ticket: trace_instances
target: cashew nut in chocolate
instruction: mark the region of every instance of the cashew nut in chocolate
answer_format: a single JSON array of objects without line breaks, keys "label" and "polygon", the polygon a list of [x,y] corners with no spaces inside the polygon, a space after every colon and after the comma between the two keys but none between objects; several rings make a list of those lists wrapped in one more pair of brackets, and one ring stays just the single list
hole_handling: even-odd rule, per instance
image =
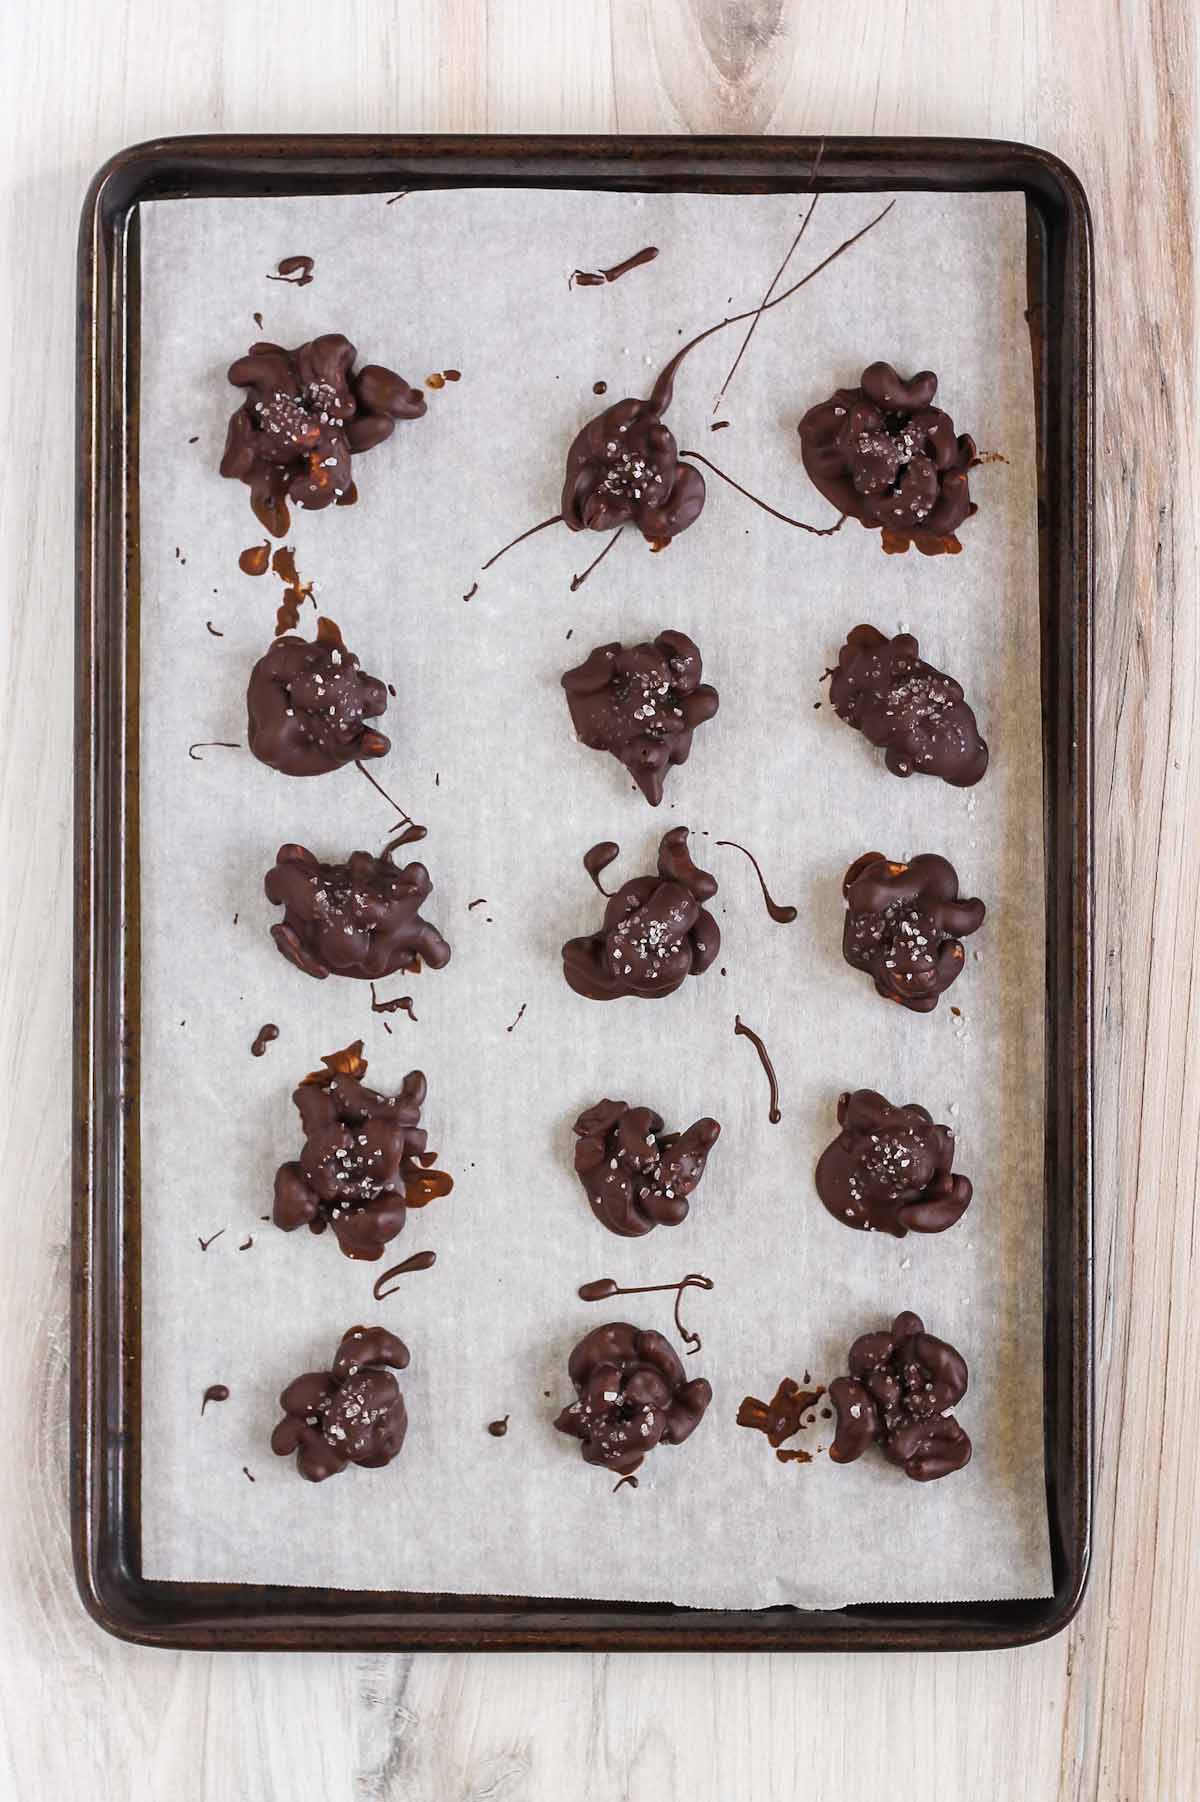
[{"label": "cashew nut in chocolate", "polygon": [[707,1158],[721,1131],[718,1121],[703,1117],[682,1133],[664,1133],[662,1116],[648,1107],[630,1108],[624,1101],[602,1100],[576,1119],[575,1168],[597,1219],[612,1232],[622,1236],[642,1236],[660,1225],[679,1225],[689,1213],[689,1198],[704,1176]]},{"label": "cashew nut in chocolate", "polygon": [[918,640],[908,633],[889,638],[865,623],[852,630],[840,652],[830,685],[830,700],[838,715],[884,751],[887,770],[904,778],[916,772],[937,777],[954,786],[970,787],[981,779],[988,766],[988,747],[979,734],[974,714],[957,682],[920,659]]},{"label": "cashew nut in chocolate", "polygon": [[950,1412],[968,1390],[968,1371],[964,1359],[953,1347],[925,1332],[922,1320],[913,1312],[901,1312],[889,1330],[865,1334],[854,1342],[848,1355],[849,1376],[835,1378],[828,1391],[838,1419],[830,1456],[835,1463],[852,1463],[873,1443],[880,1443],[885,1455],[915,1481],[934,1481],[966,1466],[972,1454],[971,1439]]},{"label": "cashew nut in chocolate", "polygon": [[452,951],[435,926],[423,919],[418,910],[431,893],[432,884],[425,866],[417,861],[398,868],[390,858],[393,847],[408,837],[407,832],[389,844],[378,858],[362,850],[352,854],[346,863],[322,863],[303,845],[282,845],[264,883],[267,899],[284,907],[284,920],[270,928],[279,951],[306,974],[321,980],[331,974],[376,981],[420,959],[436,970],[446,966]]},{"label": "cashew nut in chocolate", "polygon": [[305,1141],[298,1160],[283,1164],[276,1172],[272,1220],[288,1233],[306,1225],[316,1235],[331,1227],[345,1256],[374,1261],[403,1228],[408,1208],[420,1208],[452,1191],[453,1180],[435,1167],[436,1153],[430,1153],[420,1116],[426,1093],[426,1078],[421,1071],[408,1072],[397,1094],[389,1095],[368,1088],[362,1083],[368,1067],[360,1041],[322,1060],[323,1069],[307,1076],[291,1097],[300,1115]]},{"label": "cashew nut in chocolate", "polygon": [[684,1368],[669,1341],[656,1331],[643,1331],[627,1323],[609,1323],[590,1332],[572,1351],[567,1369],[577,1397],[555,1419],[555,1428],[580,1440],[583,1460],[623,1475],[635,1471],[656,1444],[681,1444],[697,1427],[712,1399],[711,1385],[703,1378],[685,1380]]},{"label": "cashew nut in chocolate", "polygon": [[229,367],[228,380],[247,394],[230,419],[219,473],[249,485],[252,510],[268,532],[280,537],[288,530],[288,500],[310,511],[348,502],[352,486],[351,456],[375,449],[390,436],[397,421],[419,418],[427,411],[423,394],[390,369],[369,364],[354,372],[356,348],[341,334],[325,334],[290,351],[272,343],[259,342]]},{"label": "cashew nut in chocolate", "polygon": [[385,756],[391,740],[364,723],[385,713],[389,696],[384,682],[364,674],[333,621],[321,617],[314,642],[292,635],[276,638],[252,670],[247,693],[249,748],[259,760],[286,775],[303,777],[328,773],[352,762]]},{"label": "cashew nut in chocolate", "polygon": [[404,1399],[392,1371],[407,1368],[410,1354],[401,1340],[382,1327],[355,1326],[347,1331],[339,1344],[330,1370],[306,1373],[289,1384],[279,1398],[285,1415],[272,1432],[271,1449],[282,1457],[295,1452],[298,1473],[310,1482],[320,1482],[343,1471],[351,1463],[367,1468],[382,1468],[398,1455],[405,1441],[407,1418]]},{"label": "cashew nut in chocolate", "polygon": [[868,852],[849,867],[842,886],[847,905],[843,936],[843,954],[848,964],[871,975],[878,994],[915,1012],[932,1012],[940,996],[960,975],[965,957],[961,938],[979,930],[986,913],[982,900],[959,897],[957,873],[947,859],[931,854],[918,855],[909,864],[894,862],[877,852]]},{"label": "cashew nut in chocolate", "polygon": [[921,371],[906,382],[889,363],[876,361],[863,371],[859,388],[840,389],[805,414],[798,427],[804,465],[817,490],[843,514],[856,518],[866,528],[882,529],[881,547],[887,552],[906,552],[911,544],[927,555],[961,551],[956,529],[978,509],[969,496],[968,471],[978,457],[972,438],[956,434],[951,416],[932,405],[939,381],[933,371]]},{"label": "cashew nut in chocolate", "polygon": [[716,715],[719,701],[716,689],[701,682],[702,662],[699,648],[683,633],[664,631],[653,641],[626,649],[616,642],[595,648],[583,663],[561,677],[577,738],[591,749],[609,752],[623,764],[653,807],[660,804],[669,767],[687,762],[695,728]]},{"label": "cashew nut in chocolate", "polygon": [[700,975],[713,963],[721,947],[718,924],[702,905],[717,892],[717,880],[694,865],[687,848],[688,828],[680,826],[668,832],[659,843],[658,875],[625,882],[608,900],[601,929],[595,934],[570,940],[562,948],[564,974],[570,987],[588,999],[606,1000],[628,995],[655,999],[673,993],[689,975]]},{"label": "cashew nut in chocolate", "polygon": [[955,1149],[953,1129],[934,1123],[929,1112],[914,1103],[896,1108],[877,1092],[864,1089],[841,1094],[836,1108],[840,1134],[822,1153],[814,1174],[818,1195],[829,1213],[843,1224],[861,1231],[881,1231],[902,1239],[909,1231],[937,1234],[956,1224],[972,1198],[972,1182],[951,1170]]}]

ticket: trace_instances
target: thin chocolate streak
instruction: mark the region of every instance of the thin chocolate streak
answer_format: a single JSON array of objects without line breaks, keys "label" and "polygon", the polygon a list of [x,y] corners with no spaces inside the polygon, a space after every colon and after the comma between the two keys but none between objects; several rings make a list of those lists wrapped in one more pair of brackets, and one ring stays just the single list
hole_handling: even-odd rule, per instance
[{"label": "thin chocolate streak", "polygon": [[243,1466],[242,1469],[243,1473],[252,1483],[256,1481],[255,1477],[250,1472],[247,1467]]},{"label": "thin chocolate streak", "polygon": [[639,1486],[638,1476],[632,1473],[628,1473],[618,1479],[612,1492],[614,1495],[621,1487],[628,1486],[635,1489]]},{"label": "thin chocolate streak", "polygon": [[620,847],[615,841],[602,841],[588,849],[582,859],[583,867],[600,893],[606,898],[610,898],[610,891],[604,890],[600,881],[600,875],[620,855]]},{"label": "thin chocolate streak", "polygon": [[462,595],[463,602],[468,602],[478,591],[478,582],[476,581],[468,591]]},{"label": "thin chocolate streak", "polygon": [[213,626],[211,621],[206,621],[206,629],[212,636],[223,637],[224,633]]},{"label": "thin chocolate streak", "polygon": [[199,741],[189,746],[188,753],[189,757],[195,761],[203,761],[202,757],[198,756],[197,752],[207,748],[241,748],[240,743],[232,741]]},{"label": "thin chocolate streak", "polygon": [[575,593],[604,559],[623,533],[625,526],[619,527],[600,552],[582,573],[573,576],[570,585],[570,592]]},{"label": "thin chocolate streak", "polygon": [[588,286],[601,285],[614,282],[633,269],[655,260],[659,253],[657,246],[648,246],[615,265],[597,272],[575,270],[568,285]]},{"label": "thin chocolate streak", "polygon": [[778,904],[771,896],[757,858],[745,847],[733,841],[714,841],[718,846],[738,849],[747,857],[754,869],[758,879],[767,911],[771,919],[777,923],[784,924],[793,922],[798,918],[796,907],[790,904]]},{"label": "thin chocolate streak", "polygon": [[397,844],[416,842],[426,836],[427,828],[417,825],[402,807],[388,794],[360,760],[355,759],[355,766],[366,779],[388,803],[391,808],[401,815],[402,821],[410,831],[411,836],[407,834],[393,842]]},{"label": "thin chocolate streak", "polygon": [[371,1012],[379,1014],[387,1014],[403,1010],[413,1022],[418,1023],[414,1010],[414,1002],[411,996],[406,995],[383,1001],[378,1000],[375,990],[375,984],[372,980],[370,984],[371,1002]]},{"label": "thin chocolate streak", "polygon": [[468,905],[468,911],[472,910],[478,906],[486,904],[487,897],[481,897],[471,901]]},{"label": "thin chocolate streak", "polygon": [[520,1022],[526,1011],[527,1003],[523,1002],[515,1019],[506,1029],[507,1033],[511,1034]]},{"label": "thin chocolate streak", "polygon": [[832,527],[818,528],[787,515],[771,506],[745,488],[699,452],[681,449],[678,454],[681,460],[690,459],[704,465],[722,480],[771,516],[811,535],[821,537],[831,536],[839,532],[847,516],[843,514]]},{"label": "thin chocolate streak", "polygon": [[373,1298],[378,1301],[386,1299],[401,1286],[396,1284],[391,1288],[384,1287],[394,1278],[403,1274],[428,1269],[436,1262],[436,1252],[429,1250],[414,1254],[407,1259],[383,1272],[375,1280],[372,1291]]},{"label": "thin chocolate streak", "polygon": [[252,1248],[254,1243],[252,1235],[247,1235],[246,1239],[237,1246],[238,1251],[243,1251]]},{"label": "thin chocolate streak", "polygon": [[411,190],[404,190],[390,197],[385,204],[389,206],[406,197],[413,191]]},{"label": "thin chocolate streak", "polygon": [[229,1398],[230,1392],[226,1385],[218,1383],[210,1385],[204,1391],[200,1413],[202,1417],[208,1402],[223,1402]]},{"label": "thin chocolate streak", "polygon": [[[786,255],[771,278],[768,289],[762,298],[762,305],[766,305],[773,295],[782,275],[800,247],[800,241],[809,227],[809,220],[813,218],[820,195],[813,195],[809,208],[800,222],[800,230],[793,239]],[[742,341],[742,347],[730,366],[730,370],[719,390],[712,406],[714,413],[724,399],[724,394],[735,376],[743,357],[750,348],[751,337],[759,330],[759,322],[762,317],[762,308],[757,312],[746,328],[746,336]],[[820,152],[812,173],[820,163]]]},{"label": "thin chocolate streak", "polygon": [[703,1275],[689,1274],[675,1283],[630,1287],[619,1286],[610,1278],[599,1279],[581,1285],[576,1293],[585,1301],[603,1300],[618,1295],[675,1291],[674,1316],[677,1331],[688,1347],[688,1356],[702,1348],[700,1335],[690,1332],[681,1322],[680,1312],[683,1290],[689,1287],[710,1290],[715,1286],[713,1280]]},{"label": "thin chocolate streak", "polygon": [[218,1232],[210,1236],[207,1240],[198,1236],[198,1242],[202,1251],[207,1251],[208,1247],[228,1229],[220,1229]]},{"label": "thin chocolate streak", "polygon": [[[815,192],[799,229],[763,297],[762,307],[769,301],[777,285],[804,236],[820,196]],[[757,328],[762,310],[761,306],[749,325],[741,346],[726,376],[712,408],[715,413],[725,394]],[[815,157],[810,179],[815,181],[824,153],[824,140],[822,140]]]},{"label": "thin chocolate streak", "polygon": [[521,533],[498,551],[481,566],[481,571],[485,571],[510,550],[529,537],[557,523],[562,523],[562,516],[560,512]]},{"label": "thin chocolate streak", "polygon": [[778,1124],[781,1119],[781,1111],[779,1105],[779,1088],[777,1076],[770,1057],[762,1040],[756,1032],[741,1021],[740,1016],[735,1015],[735,1036],[746,1036],[755,1048],[764,1071],[768,1079],[770,1091],[770,1108],[768,1117],[771,1124]]}]

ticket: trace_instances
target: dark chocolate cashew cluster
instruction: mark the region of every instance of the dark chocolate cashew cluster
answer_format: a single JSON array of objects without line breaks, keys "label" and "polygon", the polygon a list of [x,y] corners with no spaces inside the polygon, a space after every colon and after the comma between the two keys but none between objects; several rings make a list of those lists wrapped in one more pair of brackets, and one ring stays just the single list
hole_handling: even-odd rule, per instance
[{"label": "dark chocolate cashew cluster", "polygon": [[842,513],[858,519],[866,528],[882,528],[882,549],[902,553],[912,544],[928,555],[962,550],[955,531],[977,508],[969,496],[968,471],[978,456],[972,438],[956,434],[951,416],[932,405],[939,381],[932,371],[922,371],[906,381],[887,362],[875,362],[863,371],[859,388],[841,389],[805,414],[798,428],[805,468],[817,489]]},{"label": "dark chocolate cashew cluster", "polygon": [[959,897],[957,872],[947,860],[934,854],[921,854],[906,864],[891,861],[880,853],[870,851],[849,867],[842,886],[847,906],[843,936],[843,954],[848,964],[871,975],[878,994],[917,1013],[935,1010],[939,997],[961,974],[965,956],[961,939],[980,928],[986,911],[982,900]]},{"label": "dark chocolate cashew cluster", "polygon": [[624,1102],[605,1099],[580,1115],[573,1127],[576,1134],[575,1168],[596,1218],[612,1232],[622,1236],[642,1236],[660,1225],[678,1226],[689,1213],[689,1198],[704,1176],[707,1158],[721,1131],[718,1121],[705,1116],[681,1133],[665,1133],[662,1116],[648,1107],[631,1108]]},{"label": "dark chocolate cashew cluster", "polygon": [[836,1108],[841,1132],[820,1156],[815,1173],[817,1193],[829,1213],[847,1227],[904,1237],[909,1230],[931,1234],[946,1230],[962,1216],[972,1198],[972,1184],[967,1177],[951,1172],[955,1148],[953,1129],[933,1122],[931,1114],[916,1104],[895,1107],[874,1090],[842,1093]]},{"label": "dark chocolate cashew cluster", "polygon": [[689,975],[701,975],[714,961],[720,949],[720,929],[702,904],[717,892],[717,880],[694,865],[687,848],[688,828],[679,826],[666,834],[660,842],[657,877],[630,879],[609,897],[600,932],[567,941],[562,948],[564,974],[570,987],[588,999],[604,1000],[625,996],[657,998],[672,994]]},{"label": "dark chocolate cashew cluster", "polygon": [[285,1415],[272,1432],[271,1448],[280,1457],[295,1453],[298,1473],[310,1482],[320,1482],[354,1465],[377,1469],[389,1463],[401,1451],[408,1426],[404,1398],[391,1371],[405,1369],[409,1362],[408,1348],[385,1328],[355,1326],[342,1337],[330,1370],[307,1373],[290,1382],[279,1398]]},{"label": "dark chocolate cashew cluster", "polygon": [[257,759],[282,773],[302,777],[328,773],[354,761],[382,757],[390,750],[390,739],[364,723],[385,713],[389,696],[384,682],[364,674],[333,621],[320,617],[315,642],[291,635],[276,638],[252,671],[247,691],[248,745]]},{"label": "dark chocolate cashew cluster", "polygon": [[577,1398],[562,1411],[554,1422],[556,1429],[580,1440],[583,1460],[623,1475],[633,1472],[657,1444],[680,1444],[694,1431],[712,1400],[711,1385],[703,1378],[687,1380],[679,1359],[666,1337],[654,1331],[643,1331],[627,1323],[611,1323],[592,1330],[572,1351],[567,1369]]},{"label": "dark chocolate cashew cluster", "polygon": [[284,920],[270,927],[279,952],[305,973],[321,980],[331,974],[377,981],[401,968],[420,968],[420,959],[436,970],[448,963],[452,951],[435,926],[423,919],[418,911],[433,889],[427,869],[418,861],[399,868],[389,855],[404,834],[377,857],[359,850],[344,863],[322,863],[305,846],[282,845],[264,883],[267,899],[284,908]]},{"label": "dark chocolate cashew cluster", "polygon": [[978,783],[987,769],[989,752],[958,682],[921,660],[916,636],[901,634],[890,639],[868,624],[854,627],[842,648],[830,683],[830,700],[838,716],[863,733],[870,743],[885,750],[886,769],[903,778],[916,772],[937,777],[954,786],[965,787]]},{"label": "dark chocolate cashew cluster", "polygon": [[865,1334],[854,1342],[848,1356],[849,1376],[838,1377],[829,1385],[829,1396],[838,1417],[830,1457],[836,1463],[854,1462],[872,1443],[880,1443],[885,1455],[915,1481],[934,1481],[964,1467],[972,1456],[971,1440],[951,1412],[968,1390],[968,1371],[964,1359],[953,1347],[925,1332],[922,1320],[913,1312],[901,1312],[889,1330]]},{"label": "dark chocolate cashew cluster", "polygon": [[580,429],[568,452],[561,503],[562,520],[573,531],[589,530],[602,532],[634,524],[648,542],[660,548],[696,521],[705,503],[705,481],[698,468],[679,461],[676,439],[661,417],[671,398],[671,385],[660,380],[649,400],[626,398],[610,406]]},{"label": "dark chocolate cashew cluster", "polygon": [[354,372],[355,346],[341,334],[325,334],[290,351],[272,343],[259,342],[227,370],[230,383],[246,391],[246,398],[230,418],[220,474],[249,485],[253,510],[267,531],[281,537],[288,528],[287,501],[313,511],[348,499],[352,484],[351,455],[374,449],[392,434],[396,421],[420,418],[427,410],[423,394],[390,369],[369,364]]},{"label": "dark chocolate cashew cluster", "polygon": [[433,1167],[437,1154],[427,1151],[427,1134],[419,1123],[427,1082],[422,1071],[409,1072],[396,1095],[389,1095],[367,1088],[362,1080],[368,1068],[359,1040],[342,1051],[322,1059],[323,1069],[308,1075],[292,1095],[305,1136],[299,1159],[283,1164],[276,1172],[272,1219],[279,1228],[289,1232],[306,1225],[316,1235],[331,1227],[345,1256],[373,1261],[402,1230],[408,1208],[420,1208],[452,1191],[452,1177]]},{"label": "dark chocolate cashew cluster", "polygon": [[697,645],[683,633],[665,630],[653,641],[626,649],[616,642],[595,648],[584,662],[561,677],[576,735],[589,748],[609,752],[623,764],[653,807],[661,803],[668,769],[688,761],[694,728],[715,716],[720,701],[716,689],[702,682],[702,659]]}]

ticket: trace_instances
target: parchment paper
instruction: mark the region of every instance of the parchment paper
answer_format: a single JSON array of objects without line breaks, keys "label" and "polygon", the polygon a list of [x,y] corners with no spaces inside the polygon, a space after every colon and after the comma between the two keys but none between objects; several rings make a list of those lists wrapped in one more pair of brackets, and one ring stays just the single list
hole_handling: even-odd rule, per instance
[{"label": "parchment paper", "polygon": [[[710,432],[715,394],[743,336],[736,326],[707,341],[680,370],[674,431],[783,510],[824,525],[834,517],[803,476],[795,425],[802,411],[881,356],[907,371],[933,365],[957,426],[1008,459],[979,469],[961,557],[888,557],[856,523],[821,541],[774,522],[712,477],[703,518],[659,556],[630,531],[576,596],[568,584],[604,541],[549,529],[481,576],[479,564],[516,532],[557,510],[564,452],[582,421],[622,394],[642,395],[682,338],[759,298],[797,228],[801,199],[473,191],[385,197],[167,202],[142,207],[141,471],[143,1556],[150,1577],[638,1599],[722,1606],[1038,1596],[1050,1589],[1042,1449],[1042,827],[1032,398],[1021,197],[901,195],[889,219],[791,301],[764,317]],[[224,368],[260,335],[291,345],[333,329],[416,383],[447,366],[463,371],[384,447],[356,461],[359,506],[293,519],[298,565],[364,665],[397,686],[379,778],[429,830],[430,916],[454,946],[450,967],[381,985],[414,996],[417,1019],[372,1017],[366,984],[306,978],[273,950],[261,880],[281,842],[300,841],[327,858],[380,847],[394,816],[354,769],[301,782],[259,765],[245,748],[245,679],[270,637],[281,585],[239,572],[238,551],[261,538],[243,487],[216,475],[232,391]],[[301,1148],[290,1090],[321,1056],[360,1036],[382,1087],[420,1066],[430,1081],[425,1123],[456,1190],[407,1222],[394,1259],[433,1246],[438,1264],[374,1304],[375,1267],[344,1260],[331,1236],[285,1235],[268,1223],[274,1168]],[[853,1337],[912,1307],[967,1356],[973,1463],[944,1482],[916,1486],[874,1451],[852,1466],[779,1464],[762,1436],[734,1425],[743,1395],[771,1396],[778,1378],[837,1375]],[[637,1492],[582,1464],[576,1443],[552,1430],[574,1341],[611,1317],[670,1331],[670,1295],[583,1304],[581,1281],[662,1282],[695,1270],[716,1281],[686,1307],[716,1399],[692,1441],[649,1458]],[[603,910],[578,860],[601,837],[623,844],[617,879],[651,870],[660,833],[683,822],[719,884],[719,965],[664,1002],[588,1003],[565,987],[558,951]],[[954,1124],[976,1199],[956,1229],[901,1241],[845,1231],[818,1204],[811,1177],[841,1089],[869,1085]],[[886,1006],[840,956],[843,869],[865,850],[945,853],[990,911],[960,981],[930,1018]],[[971,792],[885,773],[880,755],[832,715],[819,678],[857,622],[916,630],[927,658],[963,679],[993,753],[986,780]],[[558,677],[599,642],[646,638],[669,626],[695,636],[722,703],[654,813],[612,760],[577,745]],[[396,1464],[310,1486],[267,1445],[284,1383],[329,1361],[346,1327],[380,1320],[409,1342],[408,1441]],[[572,1119],[604,1094],[655,1106],[675,1128],[712,1112],[725,1129],[686,1223],[637,1241],[613,1238],[592,1218],[572,1170]],[[793,270],[808,268],[881,207],[877,195],[822,199]],[[570,270],[609,265],[652,242],[662,254],[612,286],[568,289]],[[783,1120],[768,1125],[766,1082],[734,1011],[763,1033],[781,1077]],[[768,920],[750,867],[720,837],[754,848],[796,925]],[[314,257],[315,281],[301,290],[265,279],[288,253]],[[268,1019],[281,1034],[259,1061],[249,1044]],[[199,1418],[202,1390],[216,1381],[232,1394]],[[828,1446],[827,1421],[792,1444]]]}]

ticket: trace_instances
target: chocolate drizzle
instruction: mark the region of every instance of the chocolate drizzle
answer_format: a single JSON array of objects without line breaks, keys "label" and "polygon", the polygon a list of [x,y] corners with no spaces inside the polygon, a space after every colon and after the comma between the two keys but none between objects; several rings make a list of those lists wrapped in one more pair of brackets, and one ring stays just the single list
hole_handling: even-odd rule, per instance
[{"label": "chocolate drizzle", "polygon": [[770,1095],[769,1122],[777,1125],[781,1119],[781,1110],[779,1106],[779,1086],[777,1077],[772,1061],[760,1036],[751,1028],[744,1024],[739,1016],[735,1015],[734,1036],[744,1036],[753,1044],[763,1069],[768,1079]]},{"label": "chocolate drizzle", "polygon": [[277,273],[267,275],[268,280],[284,282],[297,287],[304,287],[313,281],[314,258],[306,255],[293,255],[284,258],[277,265]]},{"label": "chocolate drizzle", "polygon": [[209,1402],[223,1402],[229,1398],[230,1390],[225,1384],[217,1383],[208,1386],[204,1392],[200,1412],[202,1416]]},{"label": "chocolate drizzle", "polygon": [[714,841],[720,847],[738,849],[748,858],[753,867],[759,882],[767,912],[774,922],[782,924],[794,922],[798,916],[796,907],[790,904],[779,904],[771,896],[757,858],[745,847],[733,841]]},{"label": "chocolate drizzle", "polygon": [[198,741],[189,746],[188,751],[189,758],[195,761],[204,761],[197,753],[208,748],[241,748],[240,743],[233,741]]},{"label": "chocolate drizzle", "polygon": [[278,1039],[279,1035],[279,1027],[273,1023],[267,1023],[261,1026],[251,1046],[251,1055],[257,1058],[264,1055],[268,1044]]},{"label": "chocolate drizzle", "polygon": [[674,1318],[677,1331],[687,1346],[689,1355],[701,1349],[702,1343],[700,1336],[686,1328],[681,1321],[680,1314],[683,1292],[687,1287],[712,1291],[715,1285],[710,1277],[692,1273],[674,1283],[629,1287],[620,1286],[611,1278],[596,1279],[580,1286],[577,1292],[580,1298],[586,1301],[604,1300],[614,1296],[675,1291]]},{"label": "chocolate drizzle", "polygon": [[569,286],[595,286],[615,282],[627,273],[656,259],[659,254],[658,247],[647,246],[617,264],[597,272],[575,270],[569,279]]},{"label": "chocolate drizzle", "polygon": [[620,845],[614,841],[601,841],[589,849],[582,858],[583,867],[602,896],[610,899],[610,892],[603,889],[600,879],[602,873],[620,855]]},{"label": "chocolate drizzle", "polygon": [[412,1255],[407,1259],[379,1274],[373,1283],[372,1293],[375,1300],[380,1301],[387,1298],[398,1290],[400,1285],[393,1283],[391,1288],[386,1286],[395,1278],[406,1273],[422,1271],[432,1267],[436,1261],[436,1251],[426,1250]]}]

